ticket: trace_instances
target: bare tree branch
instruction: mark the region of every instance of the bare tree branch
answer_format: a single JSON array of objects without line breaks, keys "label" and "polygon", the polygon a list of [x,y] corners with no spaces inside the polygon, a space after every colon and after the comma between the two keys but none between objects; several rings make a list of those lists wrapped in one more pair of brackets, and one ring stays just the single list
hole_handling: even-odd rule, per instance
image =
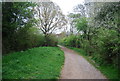
[{"label": "bare tree branch", "polygon": [[48,34],[52,33],[55,29],[60,28],[61,28],[65,25],[66,25],[67,22],[59,7],[60,6],[58,6],[52,2],[41,2],[39,3],[38,4],[38,5],[36,9],[36,10],[38,14],[39,21],[38,25],[40,29],[43,33],[44,34]]}]

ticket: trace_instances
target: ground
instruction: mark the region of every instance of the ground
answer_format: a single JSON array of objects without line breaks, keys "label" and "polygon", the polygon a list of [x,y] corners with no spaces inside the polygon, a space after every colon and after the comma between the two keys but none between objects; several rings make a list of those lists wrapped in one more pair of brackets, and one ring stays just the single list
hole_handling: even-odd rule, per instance
[{"label": "ground", "polygon": [[64,66],[62,70],[60,79],[105,79],[107,78],[103,75],[102,74],[99,70],[98,70],[92,65],[81,56],[79,55],[75,52],[74,51],[62,46],[58,46],[64,51],[65,57],[65,61]]}]

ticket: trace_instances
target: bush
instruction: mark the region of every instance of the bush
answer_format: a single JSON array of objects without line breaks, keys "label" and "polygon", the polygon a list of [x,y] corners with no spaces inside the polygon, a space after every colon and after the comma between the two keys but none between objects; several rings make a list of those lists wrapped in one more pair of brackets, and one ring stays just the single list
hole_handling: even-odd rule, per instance
[{"label": "bush", "polygon": [[101,62],[104,64],[114,64],[115,66],[118,65],[118,59],[117,61],[118,57],[119,52],[118,54],[119,47],[118,46],[120,42],[119,38],[118,37],[118,32],[114,30],[110,30],[105,28],[101,28],[97,30],[99,31],[98,32],[97,37],[96,37],[92,40],[95,40],[92,42],[96,43],[96,46],[94,46],[98,49],[94,52],[98,53],[96,54],[100,54],[100,56],[98,55],[98,57],[95,57],[99,60],[100,59],[104,60]]},{"label": "bush", "polygon": [[41,31],[38,31],[38,29],[34,27],[30,27],[32,28],[26,28],[28,29],[24,28],[19,29],[13,37],[9,38],[9,41],[7,37],[7,39],[4,39],[3,46],[2,50],[3,48],[3,54],[12,52],[17,51],[25,50],[29,48],[35,47],[42,46],[44,45],[44,41],[45,39],[43,35],[39,33]]},{"label": "bush", "polygon": [[[19,51],[20,50],[25,50],[29,48],[40,46],[43,46],[44,42],[44,36],[41,34],[39,32],[37,29],[38,28],[32,27],[30,28],[25,32],[25,29],[24,28],[18,31],[16,39],[17,39],[16,42],[17,48],[15,49]],[[21,35],[21,36],[20,37],[20,35]]]},{"label": "bush", "polygon": [[89,40],[83,39],[82,44],[81,42],[81,47],[85,50],[88,55],[92,55],[90,54],[93,53],[94,50],[93,49],[91,45],[90,44]]},{"label": "bush", "polygon": [[90,40],[83,38],[81,37],[83,36],[79,36],[71,35],[62,39],[61,42],[62,45],[73,47],[80,47],[84,49],[86,51],[87,55],[92,56],[92,60],[93,58],[97,63],[101,65],[101,64],[104,65],[106,64],[111,65],[111,64],[115,66],[118,66],[118,57],[120,48],[118,46],[120,43],[120,39],[118,37],[119,34],[118,33],[116,30],[104,28],[97,28],[99,29],[95,30],[96,31],[96,35],[92,36]]},{"label": "bush", "polygon": [[53,34],[50,35],[45,38],[44,45],[47,46],[57,46],[58,42],[57,37]]},{"label": "bush", "polygon": [[80,37],[79,36],[71,35],[67,37],[66,37],[61,40],[61,44],[66,45],[64,46],[76,47],[80,47]]}]

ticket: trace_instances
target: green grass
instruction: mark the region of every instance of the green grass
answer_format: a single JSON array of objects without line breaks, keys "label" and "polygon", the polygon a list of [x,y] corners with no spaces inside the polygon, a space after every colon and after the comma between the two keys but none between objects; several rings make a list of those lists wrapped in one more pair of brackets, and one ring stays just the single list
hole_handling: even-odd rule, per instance
[{"label": "green grass", "polygon": [[99,70],[110,79],[118,79],[118,69],[117,69],[112,66],[101,66],[97,69],[101,69]]},{"label": "green grass", "polygon": [[3,56],[3,64],[2,64],[3,66],[2,71],[3,71],[2,75],[3,79],[58,79],[60,75],[60,72],[62,68],[62,66],[64,62],[64,55],[63,51],[59,50],[61,49],[57,47],[37,47],[39,48],[34,48],[21,52],[17,52],[6,55],[8,56]]},{"label": "green grass", "polygon": [[91,59],[93,57],[87,56],[87,55],[85,51],[83,49],[71,47],[67,47],[77,52],[79,53],[77,54],[80,54],[82,56],[94,66],[102,72],[108,79],[112,79],[112,81],[117,81],[113,79],[118,79],[118,69],[114,67],[111,65],[112,66],[108,65],[110,66],[106,65],[106,66],[101,65],[101,66],[97,64],[99,63],[97,63]]}]

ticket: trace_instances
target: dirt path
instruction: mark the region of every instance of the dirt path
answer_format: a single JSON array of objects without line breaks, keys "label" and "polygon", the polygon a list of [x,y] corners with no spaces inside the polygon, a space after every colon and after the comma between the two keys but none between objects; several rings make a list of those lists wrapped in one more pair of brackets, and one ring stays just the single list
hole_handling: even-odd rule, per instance
[{"label": "dirt path", "polygon": [[65,55],[65,61],[64,66],[62,70],[60,79],[106,79],[101,73],[100,71],[99,71],[92,65],[88,62],[81,56],[79,55],[75,52],[74,51],[62,46],[58,46],[64,51]]}]

